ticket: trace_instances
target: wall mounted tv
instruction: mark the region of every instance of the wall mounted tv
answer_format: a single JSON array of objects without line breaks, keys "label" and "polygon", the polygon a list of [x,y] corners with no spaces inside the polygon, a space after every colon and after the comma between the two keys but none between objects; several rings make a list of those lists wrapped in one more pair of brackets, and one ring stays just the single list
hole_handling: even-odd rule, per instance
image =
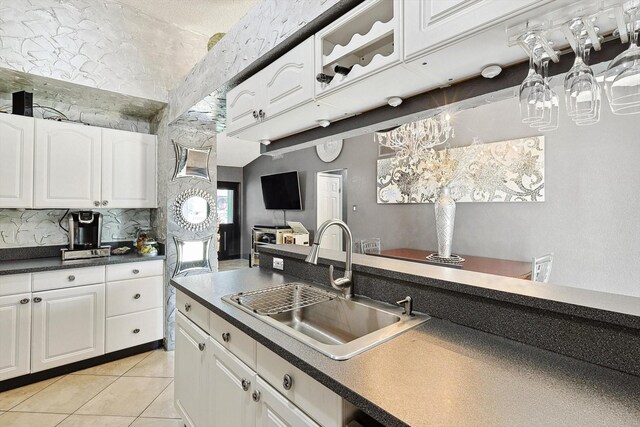
[{"label": "wall mounted tv", "polygon": [[266,209],[277,210],[302,210],[302,203],[299,182],[298,171],[292,171],[283,173],[261,176],[263,198]]}]

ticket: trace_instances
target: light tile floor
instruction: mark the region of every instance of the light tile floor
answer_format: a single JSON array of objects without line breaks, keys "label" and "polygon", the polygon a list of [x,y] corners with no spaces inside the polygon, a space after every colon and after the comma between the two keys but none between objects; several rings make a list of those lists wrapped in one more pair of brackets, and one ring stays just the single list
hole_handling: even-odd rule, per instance
[{"label": "light tile floor", "polygon": [[174,353],[161,350],[156,350],[101,365],[0,393],[0,426],[5,427],[167,427],[182,427],[182,423],[173,405],[173,378]]}]

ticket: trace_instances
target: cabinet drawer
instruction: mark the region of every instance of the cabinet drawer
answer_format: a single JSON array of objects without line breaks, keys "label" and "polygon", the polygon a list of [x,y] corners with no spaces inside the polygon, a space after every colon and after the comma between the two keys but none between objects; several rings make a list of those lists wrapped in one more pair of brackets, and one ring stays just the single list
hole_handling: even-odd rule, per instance
[{"label": "cabinet drawer", "polygon": [[161,339],[163,338],[163,308],[157,308],[155,309],[129,314],[108,318],[106,321],[106,353],[111,352]]},{"label": "cabinet drawer", "polygon": [[256,341],[237,328],[214,313],[210,313],[210,335],[225,348],[254,370],[256,369]]},{"label": "cabinet drawer", "polygon": [[135,262],[123,264],[109,265],[106,268],[106,278],[108,282],[154,276],[162,276],[164,272],[164,260],[157,260],[155,261]]},{"label": "cabinet drawer", "polygon": [[[345,402],[344,407],[342,398],[303,372],[260,344],[257,344],[257,373],[262,378],[290,401],[321,425],[327,427],[342,426],[343,421],[349,417],[353,408]],[[284,378],[287,374],[291,380],[291,386],[288,391],[284,385]]]},{"label": "cabinet drawer", "polygon": [[108,282],[106,286],[107,297],[106,304],[107,317],[113,316],[162,307],[163,299],[163,276],[157,276],[114,282]]},{"label": "cabinet drawer", "polygon": [[34,273],[32,278],[33,292],[40,291],[73,287],[91,284],[105,283],[105,269],[103,265],[97,267],[91,267],[75,269],[67,269],[45,272]]},{"label": "cabinet drawer", "polygon": [[26,293],[31,292],[31,274],[27,273],[28,274],[4,275],[0,276],[0,296],[4,296],[21,293]]},{"label": "cabinet drawer", "polygon": [[176,291],[176,304],[179,311],[186,317],[208,333],[209,329],[209,310],[194,300],[194,299],[179,291]]}]

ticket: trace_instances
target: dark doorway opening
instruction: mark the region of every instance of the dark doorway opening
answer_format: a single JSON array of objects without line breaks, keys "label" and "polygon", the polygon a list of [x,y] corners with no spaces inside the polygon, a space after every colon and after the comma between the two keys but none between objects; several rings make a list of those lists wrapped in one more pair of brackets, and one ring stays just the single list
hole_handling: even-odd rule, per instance
[{"label": "dark doorway opening", "polygon": [[219,228],[219,235],[218,260],[236,259],[241,257],[241,244],[240,203],[239,196],[240,190],[239,183],[233,182],[217,181],[217,210],[220,221]]}]

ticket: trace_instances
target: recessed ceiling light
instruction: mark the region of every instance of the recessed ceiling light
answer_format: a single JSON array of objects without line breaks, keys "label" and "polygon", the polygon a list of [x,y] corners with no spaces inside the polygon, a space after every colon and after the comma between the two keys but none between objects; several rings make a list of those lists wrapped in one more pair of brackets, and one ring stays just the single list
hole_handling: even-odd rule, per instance
[{"label": "recessed ceiling light", "polygon": [[501,73],[502,69],[499,65],[493,64],[487,66],[482,69],[481,74],[484,78],[493,78],[497,76]]},{"label": "recessed ceiling light", "polygon": [[399,97],[392,97],[387,100],[388,105],[395,107],[399,106],[403,101],[403,99]]},{"label": "recessed ceiling light", "polygon": [[328,127],[329,126],[331,122],[329,120],[323,119],[324,120],[319,120],[317,121],[318,125],[324,128]]},{"label": "recessed ceiling light", "polygon": [[261,142],[260,143],[266,146],[267,144],[268,146],[271,142],[271,141],[267,139],[263,139],[259,141]]}]

